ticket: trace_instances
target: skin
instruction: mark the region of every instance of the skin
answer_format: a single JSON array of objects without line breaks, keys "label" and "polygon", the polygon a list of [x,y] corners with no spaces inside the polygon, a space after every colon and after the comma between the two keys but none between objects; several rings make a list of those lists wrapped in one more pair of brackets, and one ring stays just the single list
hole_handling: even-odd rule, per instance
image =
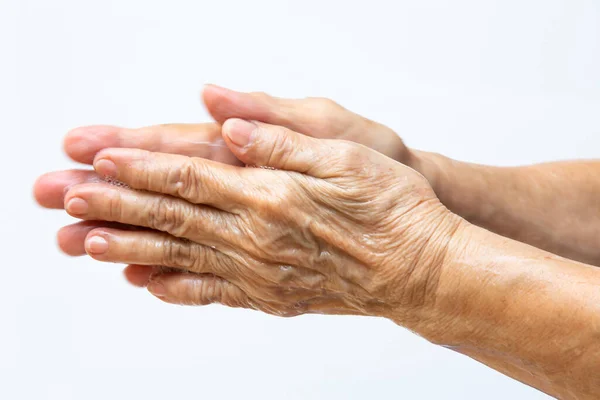
[{"label": "skin", "polygon": [[411,166],[425,175],[432,184],[439,198],[449,209],[475,224],[497,233],[565,257],[600,267],[600,182],[597,178],[600,174],[600,161],[567,161],[517,167],[493,167],[455,161],[441,155],[414,151]]},{"label": "skin", "polygon": [[[90,166],[96,154],[102,149],[111,147],[136,148],[159,152],[200,157],[234,165],[243,165],[225,145],[221,136],[220,124],[232,116],[278,124],[318,138],[342,139],[362,144],[375,149],[394,159],[406,158],[408,150],[398,136],[389,128],[351,112],[326,98],[310,98],[298,100],[276,98],[263,93],[241,93],[208,84],[203,90],[203,99],[206,107],[217,123],[193,124],[173,124],[131,129],[109,126],[94,126],[78,128],[68,133],[64,141],[64,149],[70,159]],[[48,173],[40,177],[34,186],[34,195],[40,205],[53,209],[62,209],[65,188],[80,183],[101,180],[93,171],[71,170]],[[67,255],[78,256],[86,254],[83,242],[88,232],[95,227],[104,226],[103,222],[90,221],[65,227],[58,232],[58,245]],[[151,276],[162,269],[130,264],[123,272],[129,282],[137,286],[146,286]],[[374,133],[365,136],[366,131]]]},{"label": "skin", "polygon": [[[134,131],[104,127],[72,132],[66,140],[67,151],[76,161],[93,162],[97,174],[66,172],[41,177],[36,186],[36,197],[44,206],[60,208],[64,202],[68,213],[87,221],[61,230],[58,244],[71,255],[85,252],[101,261],[132,263],[125,271],[131,282],[143,285],[164,301],[186,304],[219,303],[287,316],[313,312],[380,316],[388,318],[438,344],[448,346],[547,393],[563,398],[592,398],[599,391],[600,321],[600,270],[491,233],[451,213],[438,199],[437,194],[452,208],[451,197],[440,182],[454,174],[439,172],[446,159],[425,153],[409,150],[378,124],[365,120],[362,129],[352,130],[354,114],[320,99],[321,107],[332,107],[330,112],[306,112],[306,101],[277,100],[262,94],[246,95],[208,88],[204,99],[216,120],[225,124],[175,128],[179,143],[188,138],[210,137],[213,144],[222,139],[227,147],[175,146],[167,132],[173,126]],[[524,224],[518,233],[549,248],[560,242],[541,231],[554,222],[540,215],[520,214],[520,209],[493,199],[494,213],[478,205],[478,225],[506,226],[498,216],[505,213]],[[523,200],[535,206],[557,188],[554,175],[545,179],[542,165],[533,175],[539,182],[539,195],[525,185]],[[590,229],[576,237],[562,236],[562,247],[583,259],[594,256]],[[550,206],[555,220],[570,206],[579,224],[596,213],[579,209],[589,203],[596,206],[587,191],[578,202],[574,195],[562,206]],[[280,126],[229,118],[229,113],[312,131],[317,138],[325,132],[343,140],[317,140]],[[376,138],[386,138],[391,142],[379,148],[386,156],[348,141],[362,141],[376,149]],[[120,187],[104,183],[99,177],[112,176],[130,187]],[[474,172],[471,177],[466,169],[462,181],[487,182]],[[166,272],[152,265],[194,272]],[[277,169],[243,168],[243,164],[266,166]],[[588,179],[570,180],[571,190]],[[567,176],[577,177],[577,166],[568,169]],[[565,236],[574,228],[562,227]]]},{"label": "skin", "polygon": [[[132,129],[109,126],[96,126],[79,128],[70,132],[65,139],[65,151],[73,160],[90,165],[97,151],[111,147],[127,147],[167,153],[201,157],[235,165],[241,165],[222,140],[219,125],[229,118],[239,117],[280,125],[314,137],[349,140],[372,148],[416,170],[426,177],[443,204],[452,211],[473,223],[500,234],[535,246],[565,257],[595,265],[600,265],[600,220],[600,206],[596,200],[600,192],[600,185],[595,178],[600,170],[600,163],[596,161],[583,161],[552,163],[520,167],[502,168],[459,162],[440,155],[407,148],[397,134],[387,127],[354,114],[328,99],[314,98],[295,100],[277,98],[261,93],[240,93],[207,84],[202,95],[208,110],[218,123],[203,124],[174,124]],[[41,205],[50,208],[62,208],[64,187],[91,179],[99,179],[92,173],[77,171],[62,171],[43,175],[35,185],[35,195]],[[58,236],[59,247],[69,255],[85,255],[83,241],[92,224],[62,228]],[[144,286],[154,270],[148,267],[130,266],[124,271],[128,280],[138,286]]]},{"label": "skin", "polygon": [[[86,251],[98,260],[146,265],[160,265],[202,274],[212,274],[222,279],[203,278],[214,286],[212,296],[235,306],[254,308],[277,315],[291,316],[308,312],[371,315],[421,307],[425,299],[421,292],[435,291],[439,265],[454,232],[463,221],[442,206],[427,182],[420,174],[370,149],[346,141],[316,140],[273,125],[231,119],[223,127],[228,145],[245,164],[267,166],[276,170],[225,165],[204,159],[129,149],[106,149],[96,155],[94,167],[98,173],[128,184],[128,188],[101,183],[85,183],[70,188],[65,196],[66,212],[81,219],[110,221],[149,228],[154,231],[129,231],[101,228],[90,231],[86,240]],[[252,137],[254,146],[237,145]],[[398,265],[404,272],[400,274],[391,265]],[[381,187],[390,189],[385,196],[381,194]]]}]

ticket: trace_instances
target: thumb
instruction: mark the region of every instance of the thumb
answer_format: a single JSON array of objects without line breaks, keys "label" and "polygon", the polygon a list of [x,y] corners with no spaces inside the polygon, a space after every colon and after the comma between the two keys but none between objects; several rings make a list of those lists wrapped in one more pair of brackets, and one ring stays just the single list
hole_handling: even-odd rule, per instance
[{"label": "thumb", "polygon": [[286,128],[279,126],[234,118],[226,120],[222,128],[224,140],[230,149],[238,159],[248,165],[299,172],[321,178],[326,178],[327,163],[333,150],[332,140],[321,140],[306,136]]},{"label": "thumb", "polygon": [[240,118],[250,120],[257,120],[267,123],[284,126],[304,134],[316,137],[327,137],[334,138],[351,135],[355,129],[362,133],[369,122],[364,118],[347,110],[331,100],[322,98],[289,99],[274,97],[262,92],[244,93],[231,90],[213,85],[205,85],[202,94],[203,100],[208,111],[219,124],[230,118]]},{"label": "thumb", "polygon": [[238,92],[213,85],[205,85],[202,95],[207,109],[216,121],[221,124],[230,118],[239,118],[249,120],[256,120],[275,125],[280,125],[306,135],[317,138],[343,139],[362,144],[399,161],[405,161],[409,156],[407,148],[395,132],[389,128],[352,112],[331,100],[324,98],[288,99],[275,97],[261,92],[247,93]]}]

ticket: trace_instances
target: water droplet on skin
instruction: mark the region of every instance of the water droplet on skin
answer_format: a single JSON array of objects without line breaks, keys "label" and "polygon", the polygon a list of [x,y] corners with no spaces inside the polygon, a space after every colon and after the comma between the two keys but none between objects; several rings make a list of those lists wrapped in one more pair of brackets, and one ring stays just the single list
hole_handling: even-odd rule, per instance
[{"label": "water droplet on skin", "polygon": [[221,148],[227,148],[227,147],[223,140],[209,141],[199,141],[177,138],[170,140],[165,139],[165,143],[168,143],[172,145],[176,144],[179,145],[187,145],[185,146],[194,145],[202,145],[210,148],[214,147]]},{"label": "water droplet on skin", "polygon": [[373,246],[375,245],[375,241],[367,234],[363,234],[362,236],[362,240],[365,245],[369,246]]},{"label": "water droplet on skin", "polygon": [[326,250],[322,250],[319,254],[319,261],[323,262],[324,261],[328,260],[331,256],[331,254],[330,252]]},{"label": "water droplet on skin", "polygon": [[128,185],[113,178],[109,177],[104,177],[104,180],[105,182],[114,186],[125,188],[130,188]]}]

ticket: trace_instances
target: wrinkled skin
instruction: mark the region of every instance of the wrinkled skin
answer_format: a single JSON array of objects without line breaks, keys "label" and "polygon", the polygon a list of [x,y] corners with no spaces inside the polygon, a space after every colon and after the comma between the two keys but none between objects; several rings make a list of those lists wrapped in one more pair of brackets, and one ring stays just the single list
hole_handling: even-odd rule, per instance
[{"label": "wrinkled skin", "polygon": [[[536,181],[559,184],[559,192],[551,185],[518,186],[516,182],[531,182],[531,169],[504,170],[444,160],[434,155],[432,164],[419,152],[407,150],[392,131],[321,99],[283,100],[260,94],[241,94],[210,86],[204,94],[205,102],[218,124],[170,125],[132,130],[110,127],[81,128],[70,133],[65,140],[66,151],[74,160],[93,165],[97,172],[69,171],[47,174],[37,181],[34,194],[42,206],[66,209],[73,216],[87,220],[60,230],[59,246],[70,255],[89,254],[97,260],[130,263],[125,272],[129,280],[167,302],[182,304],[207,304],[217,302],[236,307],[249,307],[285,317],[309,312],[384,316],[434,342],[447,346],[559,398],[597,398],[598,388],[598,290],[600,275],[597,268],[561,258],[472,225],[445,210],[422,175],[396,161],[409,165],[427,176],[438,195],[446,193],[465,195],[464,204],[455,204],[452,198],[443,201],[453,210],[488,210],[490,200],[511,212],[479,218],[482,225],[496,228],[509,217],[516,220],[567,190],[563,182],[569,183],[583,194],[560,202],[565,208],[548,214],[552,220],[563,220],[578,211],[591,209],[582,220],[593,227],[596,198],[590,188],[597,165],[589,163],[539,167],[533,171]],[[561,240],[545,243],[551,248],[568,239],[574,244],[590,230],[574,235],[552,233]],[[548,225],[536,225],[526,217],[522,232],[543,232]],[[109,176],[126,183],[129,187],[103,182]],[[389,158],[348,140],[367,145],[386,154]],[[571,247],[579,256],[595,253]],[[271,169],[244,168],[244,164],[266,166]],[[234,117],[271,123],[246,123]]]},{"label": "wrinkled skin", "polygon": [[[159,152],[199,157],[234,165],[243,165],[223,143],[219,124],[231,117],[240,117],[282,125],[304,134],[320,138],[344,139],[369,146],[401,162],[406,162],[411,154],[395,133],[387,127],[364,118],[347,110],[330,100],[321,98],[311,98],[296,100],[275,98],[263,93],[239,93],[212,85],[207,85],[203,93],[204,104],[218,123],[162,125],[137,129],[129,129],[107,126],[94,126],[75,129],[65,137],[64,147],[67,155],[77,162],[91,164],[96,153],[105,148],[113,147],[136,148]],[[46,174],[39,179],[35,187],[36,198],[42,206],[50,208],[63,208],[63,203],[65,188],[80,183],[101,180],[93,171],[72,170]],[[97,221],[85,221],[65,227],[58,232],[58,244],[65,253],[72,256],[85,255],[84,239],[91,230],[100,226],[124,226]],[[145,286],[152,275],[166,269],[139,265],[129,265],[124,271],[126,278],[135,286]],[[175,285],[183,294],[194,289],[185,289],[186,285],[193,286],[196,275],[171,277],[166,285]],[[176,303],[177,298],[170,298]]]},{"label": "wrinkled skin", "polygon": [[[461,222],[442,205],[425,179],[418,173],[374,151],[351,142],[313,139],[282,127],[236,119],[225,121],[223,132],[227,146],[244,164],[266,166],[277,170],[226,165],[203,159],[132,149],[106,149],[96,155],[94,166],[100,176],[118,180],[130,187],[116,186],[101,182],[80,184],[70,188],[65,195],[65,208],[70,215],[87,220],[101,220],[149,228],[153,231],[132,231],[115,228],[96,228],[87,235],[85,251],[97,260],[144,265],[160,265],[206,275],[197,281],[196,290],[182,299],[191,304],[221,303],[229,306],[253,308],[276,315],[291,316],[309,312],[389,316],[401,320],[433,299],[441,265],[452,237]],[[159,279],[150,283],[157,295],[168,298],[170,294]]]}]

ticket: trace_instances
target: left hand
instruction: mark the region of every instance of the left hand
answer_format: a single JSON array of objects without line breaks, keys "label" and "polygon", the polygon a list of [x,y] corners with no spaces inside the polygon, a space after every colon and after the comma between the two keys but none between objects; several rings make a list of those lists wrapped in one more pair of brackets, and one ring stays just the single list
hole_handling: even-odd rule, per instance
[{"label": "left hand", "polygon": [[223,131],[226,144],[242,163],[277,169],[245,168],[217,163],[208,160],[130,149],[106,149],[96,156],[94,166],[99,175],[112,177],[128,185],[132,189],[100,183],[84,183],[70,188],[65,197],[65,209],[73,216],[88,220],[102,220],[151,228],[146,231],[129,231],[103,227],[92,230],[86,238],[86,251],[95,259],[112,262],[165,266],[198,273],[203,276],[169,273],[154,276],[148,289],[165,301],[188,304],[205,304],[216,302],[231,306],[255,308],[272,314],[290,316],[308,312],[386,316],[400,323],[415,319],[415,314],[434,301],[443,261],[453,249],[453,235],[464,221],[448,211],[439,201],[425,179],[415,171],[363,146],[339,140],[318,140],[281,127],[235,119],[226,122]]}]

